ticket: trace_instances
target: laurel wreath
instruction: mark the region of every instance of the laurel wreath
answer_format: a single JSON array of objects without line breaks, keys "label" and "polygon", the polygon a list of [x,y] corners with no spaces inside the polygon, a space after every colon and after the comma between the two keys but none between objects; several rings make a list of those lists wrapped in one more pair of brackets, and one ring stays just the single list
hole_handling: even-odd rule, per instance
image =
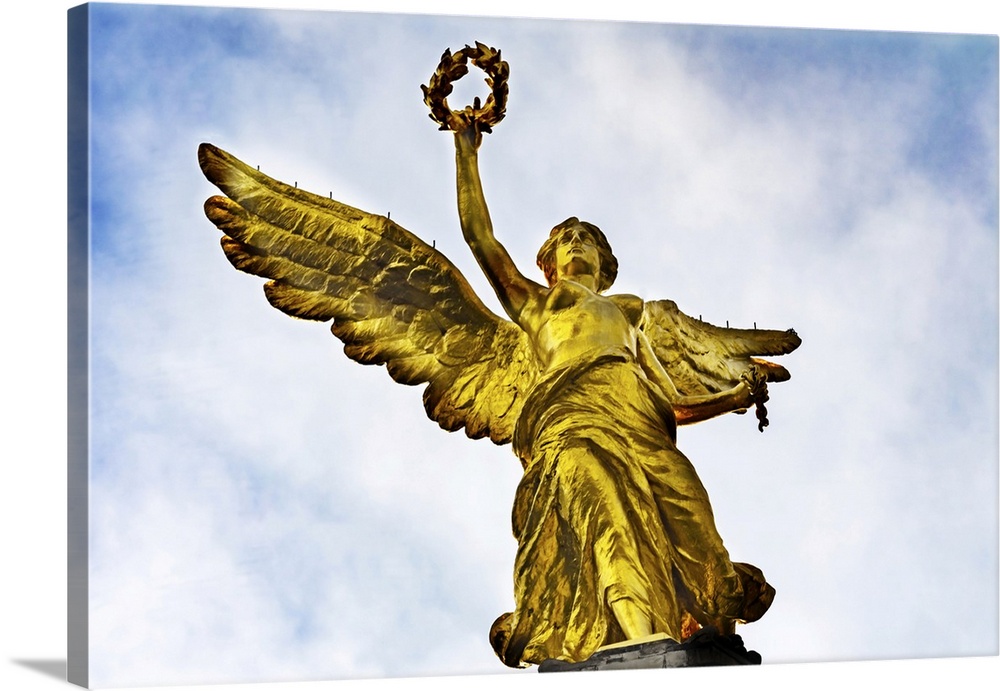
[{"label": "laurel wreath", "polygon": [[[431,77],[428,85],[421,85],[425,103],[430,109],[430,118],[440,125],[439,130],[460,131],[475,123],[481,132],[492,132],[492,128],[504,118],[508,92],[509,65],[501,59],[500,51],[476,41],[475,47],[466,46],[452,54],[450,50],[446,49],[435,72]],[[452,92],[454,82],[467,74],[469,61],[487,74],[486,83],[492,91],[483,105],[477,96],[473,104],[461,110],[451,110],[446,99]]]}]

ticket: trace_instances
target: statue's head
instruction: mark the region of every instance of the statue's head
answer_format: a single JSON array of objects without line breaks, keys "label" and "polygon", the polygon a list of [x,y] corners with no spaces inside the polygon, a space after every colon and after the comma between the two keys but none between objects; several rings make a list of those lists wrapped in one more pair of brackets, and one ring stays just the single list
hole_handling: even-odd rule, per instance
[{"label": "statue's head", "polygon": [[556,260],[556,249],[570,238],[574,229],[578,229],[590,237],[597,249],[599,260],[597,281],[599,293],[605,290],[612,285],[617,275],[618,262],[604,233],[594,224],[580,220],[576,217],[570,217],[552,229],[549,236],[537,254],[537,264],[543,271],[550,287],[558,280]]}]

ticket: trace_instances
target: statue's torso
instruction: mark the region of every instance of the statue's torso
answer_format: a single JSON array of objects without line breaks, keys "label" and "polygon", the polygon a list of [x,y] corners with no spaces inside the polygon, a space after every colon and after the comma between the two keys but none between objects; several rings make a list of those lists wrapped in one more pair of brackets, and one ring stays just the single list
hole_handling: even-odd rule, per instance
[{"label": "statue's torso", "polygon": [[525,310],[521,316],[521,325],[528,332],[538,357],[545,370],[551,371],[590,352],[604,352],[611,348],[624,347],[634,354],[636,349],[636,330],[641,308],[641,300],[633,296],[602,296],[571,280],[561,280],[549,289],[542,300]]}]

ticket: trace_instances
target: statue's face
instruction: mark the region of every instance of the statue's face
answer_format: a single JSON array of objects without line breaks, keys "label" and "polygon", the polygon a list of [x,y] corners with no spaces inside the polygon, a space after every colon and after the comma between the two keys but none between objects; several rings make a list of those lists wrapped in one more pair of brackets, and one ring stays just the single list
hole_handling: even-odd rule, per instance
[{"label": "statue's face", "polygon": [[583,225],[578,224],[561,230],[555,250],[554,258],[558,278],[585,275],[598,276],[600,269],[600,255],[597,243],[591,234]]}]

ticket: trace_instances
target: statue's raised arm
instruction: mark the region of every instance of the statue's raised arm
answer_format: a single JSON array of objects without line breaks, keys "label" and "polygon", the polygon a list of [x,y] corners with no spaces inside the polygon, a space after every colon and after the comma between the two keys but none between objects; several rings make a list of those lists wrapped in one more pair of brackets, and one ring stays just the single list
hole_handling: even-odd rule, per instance
[{"label": "statue's raised arm", "polygon": [[[529,301],[537,299],[544,287],[525,277],[517,268],[506,249],[496,238],[481,182],[478,160],[478,151],[483,139],[483,132],[489,132],[502,119],[505,109],[508,69],[499,52],[478,42],[475,47],[467,46],[453,54],[446,50],[429,84],[423,87],[425,101],[431,109],[431,117],[440,123],[442,129],[453,130],[456,154],[457,202],[460,222],[465,239],[507,313],[515,322],[519,321],[522,310]],[[453,80],[465,75],[470,61],[487,73],[486,81],[491,90],[485,105],[480,105],[479,99],[461,111],[450,109],[446,100]]]}]

